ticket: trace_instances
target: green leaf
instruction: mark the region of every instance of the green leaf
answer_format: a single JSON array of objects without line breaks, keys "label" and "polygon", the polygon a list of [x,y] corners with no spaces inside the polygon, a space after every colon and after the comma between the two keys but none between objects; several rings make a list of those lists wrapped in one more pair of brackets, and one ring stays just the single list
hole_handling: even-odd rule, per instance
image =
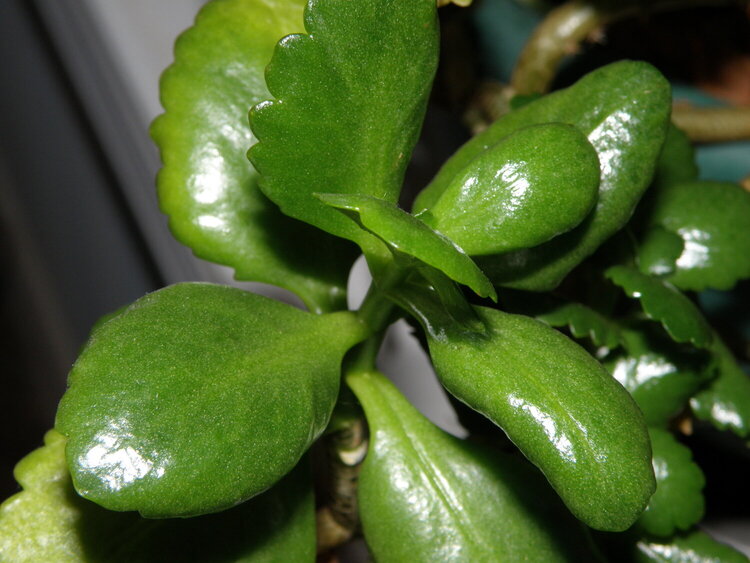
[{"label": "green leaf", "polygon": [[326,426],[338,394],[341,358],[348,349],[366,336],[365,328],[348,312],[318,316],[245,291],[207,284],[179,284],[147,295],[94,332],[69,376],[69,388],[59,406],[56,426],[68,439],[67,456],[76,490],[83,496],[115,511],[137,510],[146,517],[188,516],[223,510],[262,492],[288,473]]},{"label": "green leaf", "polygon": [[638,299],[645,314],[651,319],[661,323],[672,339],[680,343],[689,342],[700,348],[708,348],[711,344],[713,336],[712,329],[694,303],[680,291],[664,280],[647,275],[627,266],[614,266],[605,271],[605,276],[622,289],[631,298]]},{"label": "green leaf", "polygon": [[466,253],[447,237],[429,227],[417,218],[402,210],[392,203],[369,196],[354,194],[317,194],[318,198],[331,207],[336,208],[348,215],[369,232],[374,234],[396,251],[417,259],[441,271],[453,280],[469,287],[482,297],[490,297],[496,301],[496,293],[491,283]]},{"label": "green leaf", "polygon": [[693,181],[676,183],[660,186],[651,197],[649,222],[681,237],[683,250],[674,263],[674,271],[668,278],[670,282],[681,289],[700,291],[708,288],[729,289],[738,281],[750,277],[750,194],[738,185],[724,182]]},{"label": "green leaf", "polygon": [[657,164],[653,179],[652,184],[658,187],[676,183],[692,181],[697,179],[699,175],[699,170],[696,162],[694,149],[687,135],[672,123],[670,123],[666,136]]},{"label": "green leaf", "polygon": [[398,198],[406,166],[418,136],[438,59],[438,33],[435,0],[395,2],[388,0],[361,0],[343,5],[337,0],[312,0],[305,13],[305,30],[309,35],[291,35],[280,41],[266,74],[267,84],[276,101],[259,104],[251,111],[251,125],[260,142],[251,149],[249,156],[263,177],[262,190],[287,214],[317,226],[336,235],[358,241],[362,232],[346,218],[314,197],[314,193],[360,193],[395,202]]},{"label": "green leaf", "polygon": [[650,181],[665,135],[671,108],[670,87],[661,74],[646,63],[623,61],[597,69],[567,89],[548,95],[506,115],[461,148],[444,166],[415,204],[415,212],[430,208],[475,158],[521,128],[540,123],[559,122],[575,125],[586,136],[597,151],[601,165],[601,177],[598,203],[593,213],[578,227],[537,247],[480,259],[479,265],[496,285],[538,291],[552,290],[578,264],[625,224]]},{"label": "green leaf", "polygon": [[315,525],[312,486],[307,464],[303,463],[275,487],[257,498],[222,513],[189,519],[146,520],[133,513],[119,513],[106,510],[78,496],[73,488],[65,460],[65,438],[53,429],[45,437],[45,445],[27,456],[16,466],[15,475],[24,490],[5,501],[0,507],[0,560],[14,563],[65,562],[117,563],[177,561],[197,561],[258,563],[270,561],[313,561],[315,556]]},{"label": "green leaf", "polygon": [[575,338],[581,339],[588,338],[595,346],[613,349],[618,347],[622,340],[620,327],[611,320],[595,310],[583,304],[569,301],[547,294],[543,295],[522,292],[511,290],[505,290],[500,294],[501,303],[504,309],[510,312],[523,314],[534,317],[554,327],[567,327]]},{"label": "green leaf", "polygon": [[748,563],[748,558],[728,545],[720,543],[704,532],[697,530],[677,535],[667,540],[650,538],[643,538],[637,542],[634,560],[640,563],[652,562],[657,563]]},{"label": "green leaf", "polygon": [[645,507],[654,489],[650,444],[642,414],[628,393],[585,350],[557,331],[534,319],[477,307],[477,312],[487,327],[487,334],[452,332],[449,327],[428,334],[429,349],[438,376],[449,392],[496,423],[531,461],[539,467],[574,515],[593,528],[618,532],[629,527]]},{"label": "green leaf", "polygon": [[357,373],[347,376],[347,382],[363,404],[370,429],[371,441],[359,480],[359,503],[365,538],[377,561],[590,561],[595,559],[583,528],[568,512],[538,472],[518,458],[452,437],[436,427],[421,415],[385,377],[376,373]]},{"label": "green leaf", "polygon": [[161,208],[169,217],[171,230],[178,240],[192,249],[198,257],[235,268],[237,279],[265,282],[289,289],[301,297],[310,309],[318,312],[345,307],[345,291],[350,266],[355,256],[355,247],[286,217],[259,191],[257,174],[245,157],[246,150],[255,142],[247,118],[249,107],[269,97],[262,74],[280,37],[302,29],[303,0],[214,0],[201,9],[194,26],[178,39],[175,49],[175,63],[164,72],[161,83],[161,99],[166,111],[152,125],[151,134],[159,147],[164,164],[157,181]]},{"label": "green leaf", "polygon": [[631,394],[642,411],[647,422],[651,426],[663,427],[686,407],[690,399],[706,381],[715,376],[713,365],[709,361],[709,354],[689,346],[682,346],[673,342],[658,325],[644,322],[622,331],[625,351],[613,353],[602,361],[612,374]]},{"label": "green leaf", "polygon": [[600,173],[598,155],[584,135],[573,126],[561,124],[545,124],[522,129],[481,153],[460,173],[455,176],[431,208],[420,215],[421,219],[450,238],[471,255],[495,254],[535,246],[575,227],[589,214],[597,200]]},{"label": "green leaf", "polygon": [[690,400],[691,407],[696,417],[710,422],[720,430],[730,430],[742,438],[750,437],[750,375],[744,372],[731,352],[716,334],[711,350],[717,363],[718,369],[718,377],[704,390],[700,392]]},{"label": "green leaf", "polygon": [[647,533],[662,537],[668,536],[679,530],[686,531],[703,518],[705,504],[702,492],[705,482],[704,474],[693,461],[690,449],[679,443],[672,434],[664,430],[651,428],[649,432],[653,450],[653,466],[657,481],[656,490],[644,512],[639,519],[637,525]]},{"label": "green leaf", "polygon": [[641,239],[637,253],[637,261],[640,272],[657,277],[664,277],[668,279],[677,269],[676,262],[683,253],[685,245],[682,237],[658,226],[649,229]]}]

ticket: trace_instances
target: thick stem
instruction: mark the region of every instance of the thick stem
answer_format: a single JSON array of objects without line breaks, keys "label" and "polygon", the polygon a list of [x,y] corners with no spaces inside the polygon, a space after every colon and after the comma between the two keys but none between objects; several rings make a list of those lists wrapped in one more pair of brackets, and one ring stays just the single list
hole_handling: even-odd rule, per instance
[{"label": "thick stem", "polygon": [[511,84],[514,94],[524,94],[543,93],[548,91],[560,63],[565,56],[576,52],[581,42],[593,33],[614,21],[629,18],[643,12],[648,13],[662,12],[701,6],[736,4],[738,0],[655,0],[647,6],[632,6],[619,10],[607,11],[598,9],[583,0],[570,0],[549,12],[528,40],[520,56],[511,80]]},{"label": "thick stem", "polygon": [[673,108],[672,117],[673,122],[687,134],[690,139],[696,142],[720,142],[750,139],[750,107],[732,107],[702,108],[678,105]]}]

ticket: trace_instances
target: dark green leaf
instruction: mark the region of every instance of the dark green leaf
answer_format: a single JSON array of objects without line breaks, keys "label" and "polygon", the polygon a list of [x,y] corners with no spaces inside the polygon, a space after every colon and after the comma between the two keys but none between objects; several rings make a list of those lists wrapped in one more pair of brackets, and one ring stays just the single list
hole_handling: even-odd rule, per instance
[{"label": "dark green leaf", "polygon": [[365,538],[376,559],[382,561],[591,561],[595,559],[582,526],[572,517],[536,470],[518,458],[457,439],[440,430],[418,413],[389,381],[378,373],[356,373],[347,377],[347,381],[363,404],[371,432],[372,439],[359,480],[359,500]]},{"label": "dark green leaf", "polygon": [[652,183],[657,187],[675,183],[692,181],[698,179],[699,171],[696,162],[694,149],[686,134],[673,124],[670,124],[657,164]]},{"label": "dark green leaf", "polygon": [[392,248],[399,252],[415,258],[443,272],[454,281],[468,286],[482,297],[490,297],[496,301],[496,293],[491,283],[466,253],[453,242],[440,233],[433,230],[417,218],[398,208],[395,204],[369,196],[354,194],[317,194],[318,198],[328,205],[341,210],[355,219],[363,227],[381,239]]},{"label": "dark green leaf", "polygon": [[533,294],[510,290],[505,290],[500,296],[503,309],[512,312],[532,316],[554,327],[567,327],[573,336],[579,339],[589,338],[595,346],[613,349],[620,345],[622,338],[619,326],[608,318],[593,309],[582,304],[564,300],[550,295]]},{"label": "dark green leaf", "polygon": [[677,235],[682,239],[684,246],[681,253],[674,262],[674,272],[669,275],[668,280],[680,289],[701,291],[707,288],[730,289],[737,281],[750,277],[750,193],[733,183],[695,181],[660,185],[653,195],[650,204],[650,223]]},{"label": "dark green leaf", "polygon": [[645,507],[654,489],[650,444],[642,414],[628,393],[584,350],[565,336],[543,323],[524,316],[513,315],[490,309],[476,308],[487,327],[487,334],[451,332],[450,327],[428,333],[429,349],[440,380],[453,395],[495,422],[533,463],[539,467],[574,515],[596,529],[620,531],[630,526]]},{"label": "dark green leaf", "polygon": [[625,350],[610,355],[602,361],[616,379],[629,391],[642,411],[647,422],[651,426],[663,427],[686,407],[690,399],[703,384],[716,375],[709,354],[689,346],[682,346],[673,342],[659,326],[645,321],[622,332]]},{"label": "dark green leaf", "polygon": [[67,454],[75,488],[85,497],[113,510],[137,510],[147,517],[187,516],[223,510],[264,491],[290,470],[326,426],[337,397],[342,355],[366,335],[363,326],[348,312],[317,316],[257,295],[230,288],[205,284],[181,284],[147,295],[95,331],[70,374],[69,387],[58,410],[57,427],[69,439]]},{"label": "dark green leaf", "polygon": [[689,342],[697,347],[708,348],[711,344],[713,336],[711,328],[700,311],[690,299],[666,281],[642,273],[635,269],[625,266],[615,266],[608,269],[605,273],[606,277],[622,289],[631,298],[638,299],[645,314],[651,319],[661,323],[674,341],[681,343]]},{"label": "dark green leaf", "polygon": [[695,530],[687,533],[678,534],[667,540],[644,538],[638,541],[634,560],[640,563],[748,563],[748,558],[731,547],[718,542],[702,531]]},{"label": "dark green leaf", "polygon": [[395,202],[401,188],[404,172],[420,129],[438,58],[438,35],[435,0],[396,2],[386,0],[364,0],[347,3],[344,10],[339,0],[313,0],[305,12],[306,35],[289,35],[279,43],[266,74],[269,91],[278,100],[257,105],[251,112],[251,125],[260,142],[250,150],[250,158],[263,177],[262,189],[285,213],[337,235],[357,241],[363,235],[355,225],[312,195],[316,193],[360,193]]},{"label": "dark green leaf", "polygon": [[658,226],[648,228],[640,243],[637,256],[638,266],[642,273],[654,276],[669,278],[677,269],[676,262],[683,253],[685,245],[682,237]]},{"label": "dark green leaf", "polygon": [[744,372],[731,352],[716,334],[711,350],[718,365],[718,376],[707,388],[696,395],[690,402],[694,414],[699,418],[710,422],[719,429],[723,430],[727,429],[744,438],[750,437],[750,376]]},{"label": "dark green leaf", "polygon": [[705,484],[705,479],[701,470],[692,460],[691,450],[679,443],[667,430],[649,429],[653,451],[653,466],[657,481],[657,488],[646,509],[639,519],[637,525],[647,533],[662,537],[668,536],[679,530],[688,530],[702,519],[704,512],[704,501],[702,490]]},{"label": "dark green leaf", "polygon": [[623,61],[597,69],[569,88],[544,97],[506,115],[461,148],[444,166],[415,204],[415,212],[430,208],[472,160],[520,128],[547,122],[562,122],[577,126],[587,137],[598,153],[602,171],[597,206],[592,214],[579,226],[571,231],[535,248],[484,258],[479,264],[496,285],[539,291],[551,290],[558,285],[565,275],[626,223],[651,179],[656,161],[665,137],[671,106],[670,87],[661,74],[646,63]]},{"label": "dark green leaf", "polygon": [[53,429],[45,437],[45,446],[31,453],[16,466],[15,475],[23,490],[0,505],[0,560],[14,563],[61,562],[120,563],[159,563],[165,561],[196,561],[257,563],[275,561],[313,561],[315,556],[315,530],[314,507],[310,475],[304,462],[275,487],[253,500],[219,514],[187,519],[146,520],[135,514],[108,511],[78,496],[74,491],[65,461],[65,438]]},{"label": "dark green leaf", "polygon": [[259,281],[284,287],[298,294],[312,310],[321,311],[345,306],[345,287],[355,248],[285,216],[259,191],[257,174],[244,156],[254,141],[247,118],[248,108],[269,96],[262,76],[279,37],[302,29],[303,0],[217,0],[207,4],[197,17],[195,26],[180,37],[175,48],[175,63],[164,73],[161,83],[161,100],[167,112],[154,122],[151,132],[160,149],[164,166],[157,179],[162,210],[170,217],[170,226],[176,238],[191,248],[199,257],[235,268],[237,279]]},{"label": "dark green leaf", "polygon": [[597,154],[584,135],[573,126],[561,124],[546,124],[525,128],[511,135],[477,156],[461,173],[457,174],[430,209],[419,216],[422,220],[450,238],[471,255],[495,254],[535,246],[575,227],[589,214],[597,200],[600,172]]}]

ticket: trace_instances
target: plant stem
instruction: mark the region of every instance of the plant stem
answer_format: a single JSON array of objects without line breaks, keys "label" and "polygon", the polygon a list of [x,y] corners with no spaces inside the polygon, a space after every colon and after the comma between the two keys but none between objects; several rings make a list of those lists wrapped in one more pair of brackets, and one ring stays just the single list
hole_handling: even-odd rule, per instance
[{"label": "plant stem", "polygon": [[691,140],[698,142],[720,142],[750,139],[750,107],[732,107],[702,108],[678,105],[673,108],[672,117],[673,122],[686,133]]},{"label": "plant stem", "polygon": [[648,7],[630,6],[622,9],[609,11],[601,10],[582,0],[570,0],[549,12],[530,37],[520,56],[511,80],[511,84],[514,94],[523,94],[544,93],[549,89],[559,64],[564,57],[577,51],[581,42],[597,30],[615,21],[631,17],[640,13],[651,13],[669,11],[699,6],[733,4],[738,0],[654,0]]}]

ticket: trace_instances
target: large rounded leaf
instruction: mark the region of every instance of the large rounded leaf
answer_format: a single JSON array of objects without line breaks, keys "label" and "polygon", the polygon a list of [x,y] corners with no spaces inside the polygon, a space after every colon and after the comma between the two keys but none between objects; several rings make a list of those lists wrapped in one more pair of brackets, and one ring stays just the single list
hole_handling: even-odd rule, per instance
[{"label": "large rounded leaf", "polygon": [[147,517],[187,516],[223,510],[266,490],[288,472],[325,428],[337,397],[342,355],[365,336],[365,330],[350,312],[317,316],[263,297],[226,287],[203,284],[181,284],[147,295],[95,330],[69,376],[69,387],[58,410],[57,427],[69,440],[67,453],[74,484],[81,495],[113,510],[137,510]]},{"label": "large rounded leaf", "polygon": [[27,456],[16,465],[15,476],[24,489],[0,505],[0,560],[15,563],[35,563],[39,562],[76,563],[83,561],[90,563],[159,563],[165,561],[211,561],[215,563],[259,563],[271,561],[313,561],[315,556],[315,523],[311,476],[307,464],[303,462],[277,485],[257,498],[219,514],[187,519],[146,520],[136,514],[108,511],[78,496],[73,488],[65,459],[65,438],[55,430],[45,435],[45,445]]},{"label": "large rounded leaf", "polygon": [[358,496],[365,537],[371,550],[378,561],[587,561],[595,560],[583,527],[572,517],[535,469],[521,459],[454,438],[436,427],[415,410],[389,381],[378,373],[356,373],[348,376],[347,381],[363,404],[371,434],[371,441],[359,481]]},{"label": "large rounded leaf", "polygon": [[311,0],[305,13],[305,33],[288,36],[279,43],[266,75],[269,90],[277,100],[259,104],[251,111],[251,125],[260,142],[251,149],[249,156],[262,176],[262,189],[285,213],[340,236],[357,241],[362,233],[349,220],[314,197],[313,193],[361,193],[392,202],[397,201],[406,168],[419,133],[438,60],[438,33],[435,0],[361,0],[343,4],[338,0]]},{"label": "large rounded leaf", "polygon": [[671,107],[670,86],[661,74],[646,63],[623,61],[595,70],[567,89],[542,97],[503,117],[467,143],[449,160],[415,203],[414,212],[430,208],[475,158],[521,128],[548,122],[564,122],[578,127],[598,152],[601,169],[598,202],[592,214],[580,225],[571,231],[533,248],[482,258],[479,265],[497,285],[537,291],[546,291],[554,288],[575,266],[592,253],[627,222],[651,179],[666,133]]},{"label": "large rounded leaf", "polygon": [[341,305],[355,248],[284,216],[258,189],[258,175],[244,155],[255,140],[246,117],[250,107],[269,96],[264,79],[264,72],[277,41],[286,34],[302,30],[303,0],[213,0],[199,13],[195,25],[178,39],[175,49],[175,62],[162,76],[161,99],[166,112],[154,122],[151,132],[160,149],[164,166],[158,177],[159,196],[162,209],[169,217],[172,231],[177,239],[191,248],[201,258],[233,267],[238,279],[257,281],[278,285],[297,293],[312,310],[328,310]]},{"label": "large rounded leaf", "polygon": [[630,526],[645,507],[654,489],[650,444],[642,414],[625,389],[610,376],[603,367],[582,348],[560,333],[538,320],[479,307],[478,312],[487,327],[487,334],[450,332],[428,334],[429,349],[440,380],[452,394],[496,423],[532,462],[539,467],[573,513],[592,528],[620,532]]},{"label": "large rounded leaf", "polygon": [[419,218],[450,238],[470,255],[494,254],[538,245],[577,226],[589,213],[597,200],[600,172],[597,154],[584,135],[571,125],[547,124],[523,129],[482,153],[454,178],[432,207]]}]

